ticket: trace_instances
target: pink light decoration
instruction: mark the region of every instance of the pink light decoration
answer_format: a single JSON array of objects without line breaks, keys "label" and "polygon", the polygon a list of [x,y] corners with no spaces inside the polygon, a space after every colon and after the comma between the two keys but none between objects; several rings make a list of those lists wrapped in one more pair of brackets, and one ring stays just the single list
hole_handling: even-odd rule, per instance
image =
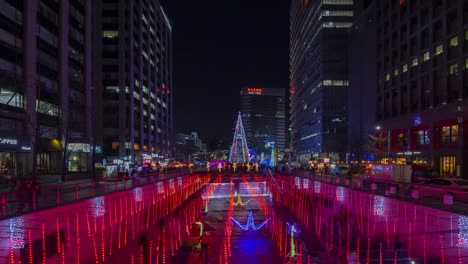
[{"label": "pink light decoration", "polygon": [[61,254],[62,264],[65,264],[65,243],[62,243],[61,249],[62,247]]},{"label": "pink light decoration", "polygon": [[35,263],[33,261],[32,244],[32,240],[31,229],[28,229],[28,235],[29,243],[28,247],[29,255],[29,263],[31,264]]},{"label": "pink light decoration", "polygon": [[60,233],[59,222],[58,218],[56,218],[56,222],[57,238],[57,253],[60,253],[61,249],[61,242]]},{"label": "pink light decoration", "polygon": [[70,226],[70,222],[69,215],[66,216],[67,233],[67,246],[70,247],[71,247],[71,237]]},{"label": "pink light decoration", "polygon": [[[77,239],[76,237],[77,245],[77,253],[76,258],[77,264],[80,264],[81,256],[81,249],[80,232],[79,226],[80,222],[79,219],[79,215],[77,212],[76,221],[76,227]],[[44,262],[43,264],[45,264]]]},{"label": "pink light decoration", "polygon": [[42,263],[45,264],[47,259],[46,256],[46,246],[45,229],[45,225],[46,224],[42,223],[42,253]]}]

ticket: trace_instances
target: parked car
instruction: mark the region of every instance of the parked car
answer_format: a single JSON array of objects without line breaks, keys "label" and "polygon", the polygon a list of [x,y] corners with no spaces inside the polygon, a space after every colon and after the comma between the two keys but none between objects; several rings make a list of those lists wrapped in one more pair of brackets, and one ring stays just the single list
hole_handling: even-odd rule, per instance
[{"label": "parked car", "polygon": [[418,184],[411,185],[408,189],[410,193],[414,190],[418,190],[422,191],[422,195],[427,196],[444,199],[444,195],[447,195],[457,201],[468,201],[468,180],[465,180],[453,178],[437,178],[435,179],[431,179]]}]

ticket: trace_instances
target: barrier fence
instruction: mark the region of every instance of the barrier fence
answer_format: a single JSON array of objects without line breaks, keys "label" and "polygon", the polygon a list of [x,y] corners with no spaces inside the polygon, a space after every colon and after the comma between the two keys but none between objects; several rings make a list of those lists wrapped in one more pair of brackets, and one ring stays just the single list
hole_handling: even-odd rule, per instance
[{"label": "barrier fence", "polygon": [[69,184],[65,184],[53,186],[41,186],[37,189],[12,191],[0,194],[0,200],[1,212],[0,219],[8,218],[40,210],[51,208],[85,199],[87,199],[133,188],[183,176],[189,174],[191,170],[178,170],[173,171],[141,175],[137,178],[125,177],[127,178],[112,178]]},{"label": "barrier fence", "polygon": [[361,177],[338,175],[329,175],[319,174],[309,171],[296,170],[291,173],[291,175],[312,180],[345,187],[387,197],[401,200],[406,202],[417,203],[426,206],[441,209],[448,211],[468,215],[468,209],[466,203],[468,200],[468,192],[455,190],[441,190],[436,192],[433,187],[419,184],[413,184],[394,182],[385,182],[375,181],[368,177]]}]

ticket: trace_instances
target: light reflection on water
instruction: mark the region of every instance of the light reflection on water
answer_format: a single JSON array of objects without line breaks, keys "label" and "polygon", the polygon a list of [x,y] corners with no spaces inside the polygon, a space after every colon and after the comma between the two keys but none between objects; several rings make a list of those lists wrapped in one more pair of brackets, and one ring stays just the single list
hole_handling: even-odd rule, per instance
[{"label": "light reflection on water", "polygon": [[21,217],[16,217],[9,220],[9,232],[10,232],[9,236],[11,245],[13,249],[20,249],[24,248],[25,243],[24,232],[24,219]]}]

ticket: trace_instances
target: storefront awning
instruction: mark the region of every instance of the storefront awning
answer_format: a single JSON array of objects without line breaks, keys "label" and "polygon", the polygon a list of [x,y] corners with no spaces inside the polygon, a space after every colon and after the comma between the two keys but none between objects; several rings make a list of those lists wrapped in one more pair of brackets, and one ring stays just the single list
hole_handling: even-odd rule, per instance
[{"label": "storefront awning", "polygon": [[61,151],[63,150],[62,143],[60,140],[56,139],[49,139],[41,138],[39,141],[38,147],[38,151],[44,152],[53,151]]}]

